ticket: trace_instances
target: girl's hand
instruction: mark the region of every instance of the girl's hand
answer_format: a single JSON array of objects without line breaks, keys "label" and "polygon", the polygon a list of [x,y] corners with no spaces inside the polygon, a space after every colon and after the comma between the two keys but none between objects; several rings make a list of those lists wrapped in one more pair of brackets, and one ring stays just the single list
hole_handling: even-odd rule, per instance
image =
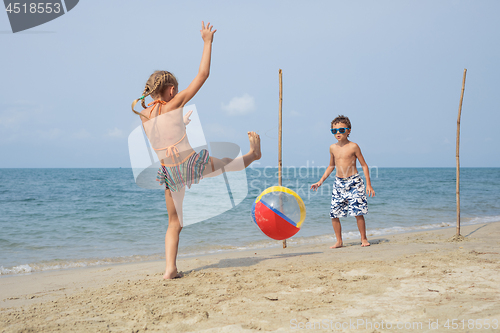
[{"label": "girl's hand", "polygon": [[218,30],[214,30],[212,31],[213,26],[210,26],[210,23],[209,23],[205,26],[204,22],[202,20],[202,29],[200,30],[201,36],[204,42],[213,42],[213,37],[214,33]]},{"label": "girl's hand", "polygon": [[192,110],[190,111],[188,111],[183,117],[184,124],[187,125],[191,122],[191,118],[190,120],[189,118],[193,112]]},{"label": "girl's hand", "polygon": [[371,186],[367,186],[366,189],[366,191],[369,197],[371,197],[369,196],[373,197],[375,196],[375,192]]},{"label": "girl's hand", "polygon": [[313,189],[311,190],[316,191],[322,184],[322,182],[320,181],[316,182],[318,183],[312,184],[310,189]]}]

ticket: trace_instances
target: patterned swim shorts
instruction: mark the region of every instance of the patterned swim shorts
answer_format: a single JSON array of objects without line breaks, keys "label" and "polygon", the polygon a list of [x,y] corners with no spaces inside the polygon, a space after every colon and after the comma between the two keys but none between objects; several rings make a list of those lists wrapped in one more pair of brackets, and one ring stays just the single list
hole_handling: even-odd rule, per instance
[{"label": "patterned swim shorts", "polygon": [[160,182],[160,184],[165,184],[166,190],[170,189],[171,191],[176,192],[180,191],[183,187],[187,186],[189,189],[192,184],[198,184],[203,177],[203,174],[206,166],[210,159],[208,150],[203,149],[198,153],[194,152],[184,161],[182,163],[175,166],[170,166],[162,165],[158,171],[156,180]]},{"label": "patterned swim shorts", "polygon": [[333,187],[331,204],[330,217],[333,218],[338,218],[347,216],[348,212],[350,216],[358,216],[367,214],[368,210],[365,189],[363,180],[358,173],[354,175],[346,178],[336,177]]}]

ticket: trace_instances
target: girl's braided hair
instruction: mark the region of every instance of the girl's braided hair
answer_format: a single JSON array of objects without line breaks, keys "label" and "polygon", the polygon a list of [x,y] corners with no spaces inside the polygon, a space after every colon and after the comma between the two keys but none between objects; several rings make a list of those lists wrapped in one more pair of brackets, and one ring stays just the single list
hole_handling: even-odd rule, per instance
[{"label": "girl's braided hair", "polygon": [[146,109],[145,98],[150,95],[155,99],[161,96],[166,89],[171,86],[177,87],[178,85],[177,80],[173,74],[167,71],[155,71],[149,78],[146,83],[145,88],[141,97],[133,101],[132,106],[132,111],[137,114],[148,119],[148,117],[134,110],[135,105],[141,100],[141,104],[144,109]]}]

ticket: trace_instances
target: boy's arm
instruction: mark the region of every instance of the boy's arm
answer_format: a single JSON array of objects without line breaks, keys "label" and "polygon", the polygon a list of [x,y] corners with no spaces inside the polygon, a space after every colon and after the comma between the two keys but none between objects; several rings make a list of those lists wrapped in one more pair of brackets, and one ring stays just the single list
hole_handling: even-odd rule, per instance
[{"label": "boy's arm", "polygon": [[315,190],[321,186],[324,181],[328,178],[335,168],[335,160],[334,155],[332,149],[332,147],[330,147],[330,163],[328,167],[326,169],[323,175],[320,180],[316,183],[312,185],[311,184],[311,189]]},{"label": "boy's arm", "polygon": [[213,35],[217,30],[212,30],[213,26],[210,26],[210,22],[205,26],[204,22],[202,21],[201,35],[204,42],[203,52],[198,74],[196,76],[186,89],[182,91],[175,95],[173,99],[174,107],[181,107],[185,105],[188,101],[192,99],[202,86],[208,77],[210,72],[211,52],[213,39]]},{"label": "boy's arm", "polygon": [[367,192],[369,196],[375,196],[375,192],[372,187],[371,184],[370,176],[369,172],[369,168],[361,152],[360,147],[356,144],[355,150],[355,154],[363,170],[366,180],[366,192]]}]

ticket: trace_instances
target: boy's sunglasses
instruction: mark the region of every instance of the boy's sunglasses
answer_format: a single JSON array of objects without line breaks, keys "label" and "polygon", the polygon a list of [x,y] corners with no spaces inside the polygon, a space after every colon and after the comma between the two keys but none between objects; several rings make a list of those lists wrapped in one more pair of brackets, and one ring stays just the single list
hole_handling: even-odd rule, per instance
[{"label": "boy's sunglasses", "polygon": [[332,130],[331,128],[331,133],[333,134],[337,134],[337,131],[342,134],[346,132],[344,131],[351,129],[349,128],[333,128]]}]

